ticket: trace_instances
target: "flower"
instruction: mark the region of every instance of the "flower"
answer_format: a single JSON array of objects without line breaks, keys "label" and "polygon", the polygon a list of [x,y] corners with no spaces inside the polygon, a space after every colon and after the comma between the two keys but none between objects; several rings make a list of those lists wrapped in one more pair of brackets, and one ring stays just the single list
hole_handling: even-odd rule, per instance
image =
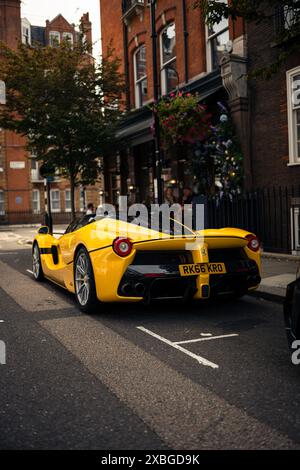
[{"label": "flower", "polygon": [[228,120],[228,116],[226,114],[222,114],[220,117],[220,122],[223,123],[227,122]]}]

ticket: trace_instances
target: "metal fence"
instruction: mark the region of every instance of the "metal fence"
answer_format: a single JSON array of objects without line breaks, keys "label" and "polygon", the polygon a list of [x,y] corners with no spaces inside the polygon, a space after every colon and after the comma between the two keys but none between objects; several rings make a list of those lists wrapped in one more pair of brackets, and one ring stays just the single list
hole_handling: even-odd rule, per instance
[{"label": "metal fence", "polygon": [[281,186],[254,191],[254,192],[246,194],[233,196],[229,195],[213,198],[208,201],[208,221],[209,227],[219,228],[228,226],[242,228],[253,232],[257,234],[262,242],[263,247],[265,251],[272,252],[290,253],[298,250],[299,238],[297,234],[299,231],[299,218],[296,216],[300,206],[300,186],[280,187]]},{"label": "metal fence", "polygon": [[[0,226],[10,225],[33,224],[39,224],[43,225],[45,222],[45,214],[43,213],[36,214],[30,211],[24,211],[22,212],[9,212],[0,216]],[[53,224],[58,225],[63,224],[61,225],[69,224],[72,220],[72,216],[70,212],[63,212],[59,213],[53,213],[52,216],[53,220]],[[84,215],[83,211],[76,214],[76,218],[82,217]]]}]

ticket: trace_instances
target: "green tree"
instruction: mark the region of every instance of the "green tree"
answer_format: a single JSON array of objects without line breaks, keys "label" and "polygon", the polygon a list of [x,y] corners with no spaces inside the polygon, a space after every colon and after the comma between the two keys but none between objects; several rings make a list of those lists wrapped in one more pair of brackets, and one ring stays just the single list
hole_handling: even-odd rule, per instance
[{"label": "green tree", "polygon": [[16,52],[1,44],[0,49],[0,79],[6,83],[7,105],[0,108],[0,127],[13,131],[27,137],[28,149],[40,160],[56,170],[58,174],[70,181],[72,217],[75,217],[75,187],[80,184],[94,184],[100,175],[99,158],[113,151],[115,143],[115,130],[120,117],[119,106],[123,89],[123,79],[119,72],[120,63],[110,49],[100,64],[96,64],[89,53],[89,47],[81,42],[73,47],[66,41],[57,47],[44,47],[37,45],[33,47],[20,44]]},{"label": "green tree", "polygon": [[271,23],[275,26],[274,31],[274,44],[277,44],[277,56],[272,63],[252,71],[248,74],[254,78],[260,77],[266,79],[271,78],[279,69],[289,56],[300,51],[299,35],[300,33],[300,0],[285,0],[281,1],[275,0],[233,0],[226,2],[219,0],[195,0],[194,4],[194,8],[200,8],[207,24],[210,25],[221,22],[223,17],[230,18],[234,21],[241,17],[246,23],[261,23],[259,22]]}]

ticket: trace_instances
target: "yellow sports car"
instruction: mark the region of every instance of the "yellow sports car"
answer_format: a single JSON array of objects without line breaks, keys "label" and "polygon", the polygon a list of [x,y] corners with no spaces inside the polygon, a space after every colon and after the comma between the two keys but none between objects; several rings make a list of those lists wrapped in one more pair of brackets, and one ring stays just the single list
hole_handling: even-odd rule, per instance
[{"label": "yellow sports car", "polygon": [[234,228],[214,229],[199,231],[188,230],[187,234],[172,235],[115,219],[105,217],[99,218],[86,215],[79,220],[71,223],[64,234],[58,238],[51,235],[47,227],[41,227],[33,242],[32,253],[33,273],[36,280],[40,281],[46,278],[75,294],[80,309],[85,312],[96,312],[99,302],[147,302],[163,299],[204,299],[223,294],[239,297],[258,287],[261,280],[260,273],[260,245],[256,236],[246,231]]}]

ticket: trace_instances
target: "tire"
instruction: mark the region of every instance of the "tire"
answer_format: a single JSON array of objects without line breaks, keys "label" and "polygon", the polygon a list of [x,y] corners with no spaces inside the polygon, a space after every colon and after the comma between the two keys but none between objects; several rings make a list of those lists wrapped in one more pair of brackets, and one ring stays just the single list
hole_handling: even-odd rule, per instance
[{"label": "tire", "polygon": [[37,243],[35,243],[33,247],[32,254],[32,267],[33,275],[36,281],[41,282],[44,280],[44,274],[42,268],[40,253],[40,251]]},{"label": "tire", "polygon": [[82,312],[91,314],[96,312],[99,302],[97,298],[93,270],[89,255],[85,248],[80,248],[76,255],[74,265],[74,277],[75,293],[77,302],[79,307]]}]

